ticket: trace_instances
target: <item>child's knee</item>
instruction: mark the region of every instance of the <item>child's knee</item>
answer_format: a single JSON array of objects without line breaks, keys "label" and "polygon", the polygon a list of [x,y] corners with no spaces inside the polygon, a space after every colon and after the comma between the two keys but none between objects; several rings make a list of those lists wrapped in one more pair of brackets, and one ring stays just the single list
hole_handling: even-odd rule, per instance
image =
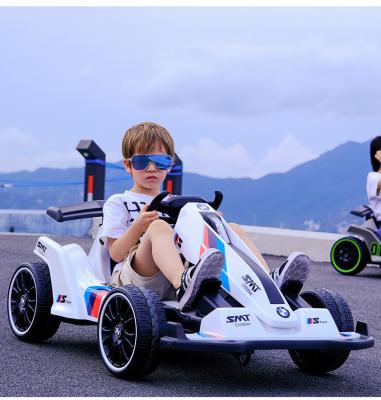
[{"label": "child's knee", "polygon": [[160,232],[164,232],[164,233],[168,232],[172,232],[172,228],[171,227],[166,221],[160,219],[156,219],[158,220],[153,221],[149,226],[146,233],[154,233],[156,234]]},{"label": "child's knee", "polygon": [[228,224],[232,230],[233,229],[236,233],[242,233],[243,231],[243,230],[240,225],[239,225],[236,223],[228,223]]}]

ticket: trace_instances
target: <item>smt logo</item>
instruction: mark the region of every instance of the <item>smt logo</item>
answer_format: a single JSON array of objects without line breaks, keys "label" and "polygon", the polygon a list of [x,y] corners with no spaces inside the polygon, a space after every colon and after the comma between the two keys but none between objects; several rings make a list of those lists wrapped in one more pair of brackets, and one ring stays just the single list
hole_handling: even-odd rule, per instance
[{"label": "smt logo", "polygon": [[321,321],[319,317],[314,317],[316,318],[307,318],[307,323],[308,325],[317,324],[323,324],[328,322],[326,321]]},{"label": "smt logo", "polygon": [[245,321],[249,321],[250,314],[245,314],[247,315],[241,315],[227,316],[227,323],[231,323]]},{"label": "smt logo", "polygon": [[242,285],[247,292],[251,295],[261,289],[255,281],[248,275],[244,275],[246,276],[242,276],[242,278],[244,282]]},{"label": "smt logo", "polygon": [[247,314],[243,315],[239,315],[227,316],[226,324],[227,323],[235,323],[236,328],[237,327],[244,326],[249,326],[250,324],[250,314]]},{"label": "smt logo", "polygon": [[67,295],[59,295],[56,301],[56,302],[60,303],[64,303],[71,304],[71,301],[67,300]]},{"label": "smt logo", "polygon": [[46,251],[47,247],[44,245],[39,241],[37,244],[37,246],[44,254]]}]

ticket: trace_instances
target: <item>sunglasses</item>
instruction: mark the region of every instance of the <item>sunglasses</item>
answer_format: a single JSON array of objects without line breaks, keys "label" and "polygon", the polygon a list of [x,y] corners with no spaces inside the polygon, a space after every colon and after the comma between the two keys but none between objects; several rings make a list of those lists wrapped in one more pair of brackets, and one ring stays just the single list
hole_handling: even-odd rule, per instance
[{"label": "sunglasses", "polygon": [[135,155],[127,160],[131,162],[133,168],[137,170],[142,170],[146,169],[151,162],[160,170],[166,170],[170,168],[172,164],[172,160],[170,156],[166,154],[167,155],[155,155],[148,154],[144,155]]}]

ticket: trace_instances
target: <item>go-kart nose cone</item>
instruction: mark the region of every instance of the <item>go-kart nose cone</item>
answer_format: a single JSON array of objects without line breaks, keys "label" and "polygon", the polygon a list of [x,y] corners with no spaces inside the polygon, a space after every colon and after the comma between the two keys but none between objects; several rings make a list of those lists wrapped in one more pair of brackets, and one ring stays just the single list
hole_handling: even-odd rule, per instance
[{"label": "go-kart nose cone", "polygon": [[289,310],[286,309],[286,308],[279,306],[281,307],[277,307],[276,311],[278,315],[282,317],[283,318],[289,318],[290,314]]}]

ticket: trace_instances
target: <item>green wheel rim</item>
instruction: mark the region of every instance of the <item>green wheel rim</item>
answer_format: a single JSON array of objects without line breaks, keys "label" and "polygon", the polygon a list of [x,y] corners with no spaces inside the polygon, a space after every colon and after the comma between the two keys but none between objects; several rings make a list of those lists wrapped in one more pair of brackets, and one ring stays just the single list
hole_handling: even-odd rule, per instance
[{"label": "green wheel rim", "polygon": [[[331,260],[334,267],[336,269],[341,272],[345,274],[349,274],[357,269],[361,261],[361,257],[362,253],[360,247],[357,242],[351,239],[345,238],[343,238],[335,243],[331,251]],[[353,267],[349,269],[344,269],[339,266],[336,262],[334,255],[336,249],[339,244],[343,243],[344,242],[348,242],[354,245],[358,253],[357,261],[354,267]]]}]

